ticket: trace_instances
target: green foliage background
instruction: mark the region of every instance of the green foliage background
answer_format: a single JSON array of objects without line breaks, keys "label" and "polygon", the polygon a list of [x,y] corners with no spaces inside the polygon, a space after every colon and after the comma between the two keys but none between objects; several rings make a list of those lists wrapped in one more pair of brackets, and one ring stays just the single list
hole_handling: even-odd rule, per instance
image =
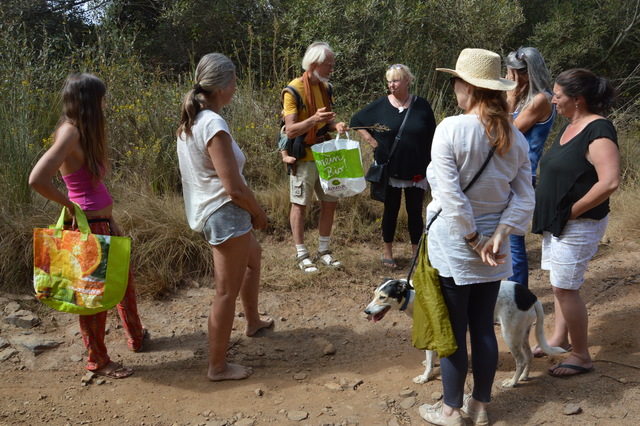
[{"label": "green foliage background", "polygon": [[[280,112],[279,90],[301,72],[300,62],[305,49],[312,41],[323,40],[331,44],[337,54],[334,83],[339,119],[348,121],[353,112],[385,93],[384,71],[391,63],[406,63],[417,76],[412,91],[430,100],[439,120],[456,111],[445,77],[433,71],[438,66],[453,67],[461,48],[482,47],[505,55],[523,44],[538,47],[554,75],[566,68],[585,67],[609,78],[618,89],[621,99],[612,116],[621,134],[625,185],[635,188],[637,180],[640,91],[639,0],[568,0],[564,1],[464,0],[212,0],[98,0],[88,1],[4,0],[0,5],[0,190],[2,217],[0,227],[0,287],[28,288],[31,274],[31,228],[51,224],[60,209],[35,194],[27,184],[29,172],[43,151],[52,143],[52,132],[60,115],[59,91],[69,72],[86,71],[98,75],[108,84],[107,115],[113,171],[107,182],[116,199],[116,215],[134,240],[134,261],[139,273],[158,285],[154,295],[170,288],[185,277],[211,271],[209,248],[189,231],[183,216],[179,176],[174,143],[181,99],[192,84],[193,66],[203,54],[218,50],[232,58],[238,67],[239,81],[235,99],[224,111],[234,135],[248,157],[246,176],[273,220],[272,237],[282,239],[288,236],[288,195],[283,168],[276,151],[275,134]],[[339,215],[335,237],[343,242],[376,240],[380,208],[363,196],[344,200],[344,211],[358,211],[359,215]],[[364,150],[365,163],[371,154]]]}]

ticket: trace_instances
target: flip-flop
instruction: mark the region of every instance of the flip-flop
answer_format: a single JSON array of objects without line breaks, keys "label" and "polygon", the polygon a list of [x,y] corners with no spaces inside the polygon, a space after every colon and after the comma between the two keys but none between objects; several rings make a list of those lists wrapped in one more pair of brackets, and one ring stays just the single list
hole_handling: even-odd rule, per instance
[{"label": "flip-flop", "polygon": [[[595,371],[595,369],[593,366],[588,368],[571,364],[566,364],[560,363],[552,369],[547,370],[548,374],[554,377],[562,378],[566,378],[579,375],[584,374]],[[564,368],[576,371],[575,373],[567,374],[556,374],[555,371],[560,368]]]},{"label": "flip-flop", "polygon": [[392,269],[397,269],[398,267],[395,261],[396,260],[384,258],[384,255],[382,255],[382,258],[381,258],[383,266]]},{"label": "flip-flop", "polygon": [[[103,376],[115,379],[122,379],[130,376],[133,374],[133,370],[125,367],[118,363],[112,361],[101,369],[99,369],[104,371],[94,370],[93,369],[93,373],[100,376]],[[107,367],[111,366],[111,368],[107,368]],[[108,369],[104,370],[106,368]]]}]

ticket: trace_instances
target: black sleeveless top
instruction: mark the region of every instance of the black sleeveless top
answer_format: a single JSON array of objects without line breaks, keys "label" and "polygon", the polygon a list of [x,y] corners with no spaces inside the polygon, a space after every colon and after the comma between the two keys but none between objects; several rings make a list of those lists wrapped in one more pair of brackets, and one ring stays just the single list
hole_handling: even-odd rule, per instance
[{"label": "black sleeveless top", "polygon": [[[612,123],[605,119],[598,119],[591,122],[578,134],[564,145],[560,145],[560,139],[567,126],[560,133],[540,162],[540,172],[536,192],[536,204],[533,217],[532,232],[540,235],[544,231],[551,232],[554,236],[559,237],[569,219],[572,205],[586,194],[599,179],[594,166],[586,159],[585,155],[591,142],[600,138],[607,138],[618,144],[616,131]],[[598,220],[603,219],[609,212],[609,198],[597,206],[580,215],[579,218],[586,218]]]}]

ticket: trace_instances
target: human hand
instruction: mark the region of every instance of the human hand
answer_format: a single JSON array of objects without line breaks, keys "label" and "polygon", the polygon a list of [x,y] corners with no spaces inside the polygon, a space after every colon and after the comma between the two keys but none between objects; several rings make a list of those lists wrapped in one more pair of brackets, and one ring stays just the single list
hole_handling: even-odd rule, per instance
[{"label": "human hand", "polygon": [[269,219],[264,211],[265,210],[260,209],[259,213],[255,215],[252,216],[252,225],[254,229],[264,229],[268,227],[269,223]]},{"label": "human hand", "polygon": [[111,231],[111,235],[116,236],[123,236],[123,234],[113,217],[110,217],[109,222],[110,229]]},{"label": "human hand", "polygon": [[314,122],[319,123],[328,123],[334,120],[335,116],[336,116],[335,112],[326,110],[326,107],[321,107],[323,108],[318,109],[312,118],[313,118]]},{"label": "human hand", "polygon": [[503,242],[506,241],[509,236],[514,229],[513,227],[505,224],[499,224],[491,237],[487,241],[481,251],[480,255],[484,263],[490,266],[496,266],[505,263],[504,259],[507,255],[506,253],[502,254],[500,253]]},{"label": "human hand", "polygon": [[336,131],[340,134],[344,134],[345,133],[349,130],[349,126],[347,125],[343,122],[340,122],[335,124]]},{"label": "human hand", "polygon": [[287,154],[288,155],[283,155],[282,160],[284,163],[291,164],[295,164],[297,160],[296,159],[296,158]]}]

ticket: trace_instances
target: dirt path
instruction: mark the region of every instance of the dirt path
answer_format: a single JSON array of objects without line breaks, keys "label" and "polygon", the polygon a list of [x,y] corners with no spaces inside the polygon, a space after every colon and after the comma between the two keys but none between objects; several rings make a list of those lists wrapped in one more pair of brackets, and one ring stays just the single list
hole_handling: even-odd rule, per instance
[{"label": "dirt path", "polygon": [[[373,288],[389,273],[376,265],[371,272],[359,274],[361,266],[348,256],[344,272],[325,271],[331,284],[285,287],[262,291],[261,310],[277,319],[275,327],[252,339],[243,335],[243,318],[237,317],[230,352],[232,361],[254,366],[255,373],[248,381],[213,383],[206,381],[206,319],[213,289],[193,285],[179,290],[170,300],[140,302],[141,315],[152,336],[145,353],[129,353],[114,311],[110,313],[107,343],[113,358],[136,370],[129,379],[82,382],[84,352],[74,316],[58,313],[34,302],[30,297],[0,296],[0,313],[5,319],[17,306],[31,310],[43,321],[30,331],[1,321],[0,336],[9,345],[0,350],[0,358],[12,351],[13,355],[0,363],[0,425],[78,424],[105,425],[252,425],[277,424],[324,425],[385,425],[424,424],[416,411],[421,402],[433,403],[443,389],[438,378],[420,386],[411,379],[422,372],[424,353],[411,347],[411,320],[401,313],[391,312],[378,324],[367,322],[362,310],[370,300]],[[534,359],[530,381],[507,391],[498,385],[512,374],[514,363],[501,338],[499,364],[490,412],[491,424],[616,425],[640,425],[640,246],[628,243],[601,247],[590,268],[583,295],[589,306],[591,348],[597,372],[568,379],[553,378],[543,372],[560,357]],[[552,297],[545,272],[533,270],[530,284],[548,313],[552,312]],[[37,356],[20,342],[35,338],[61,343],[57,348],[45,350]],[[353,249],[361,256],[379,257],[373,248],[364,246]],[[578,415],[563,414],[572,403],[580,408]],[[554,315],[548,314],[545,324],[549,336]],[[264,248],[266,254],[283,248]],[[540,254],[532,249],[530,255],[534,260]],[[266,270],[265,275],[272,276],[277,271]]]}]

